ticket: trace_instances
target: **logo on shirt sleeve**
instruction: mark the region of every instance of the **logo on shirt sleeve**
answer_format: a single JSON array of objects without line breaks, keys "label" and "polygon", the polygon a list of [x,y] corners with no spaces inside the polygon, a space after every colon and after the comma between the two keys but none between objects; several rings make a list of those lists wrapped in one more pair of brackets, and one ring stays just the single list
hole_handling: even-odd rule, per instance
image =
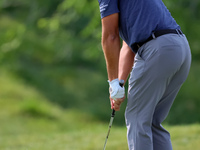
[{"label": "logo on shirt sleeve", "polygon": [[100,7],[100,12],[101,12],[105,11],[108,6],[108,4],[101,4]]}]

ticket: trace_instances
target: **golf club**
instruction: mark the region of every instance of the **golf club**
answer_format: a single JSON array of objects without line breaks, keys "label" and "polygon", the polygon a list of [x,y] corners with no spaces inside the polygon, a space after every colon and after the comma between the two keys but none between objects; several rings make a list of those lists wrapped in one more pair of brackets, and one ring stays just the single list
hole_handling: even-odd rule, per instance
[{"label": "golf club", "polygon": [[[108,132],[106,138],[104,146],[104,149],[102,150],[105,150],[107,142],[109,135],[110,131],[114,118],[115,114],[115,110],[113,109],[112,108],[111,119],[110,120]],[[124,82],[124,80],[120,80],[119,85],[120,83],[121,88],[123,86]]]}]

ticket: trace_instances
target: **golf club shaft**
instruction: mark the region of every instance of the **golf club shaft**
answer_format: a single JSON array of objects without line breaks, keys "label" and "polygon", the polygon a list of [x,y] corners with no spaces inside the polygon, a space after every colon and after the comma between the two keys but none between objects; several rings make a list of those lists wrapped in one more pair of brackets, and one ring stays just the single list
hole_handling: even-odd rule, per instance
[{"label": "golf club shaft", "polygon": [[114,118],[115,114],[115,110],[113,108],[110,121],[109,126],[108,132],[106,138],[104,146],[104,149],[102,150],[105,150],[107,142],[109,135],[110,131]]},{"label": "golf club shaft", "polygon": [[[112,110],[111,119],[110,120],[108,132],[106,138],[104,146],[104,149],[102,150],[105,150],[107,142],[109,135],[110,131],[114,118],[115,114],[115,110],[113,108]],[[124,81],[122,80],[120,80],[120,83],[119,83],[121,87],[123,87]]]}]

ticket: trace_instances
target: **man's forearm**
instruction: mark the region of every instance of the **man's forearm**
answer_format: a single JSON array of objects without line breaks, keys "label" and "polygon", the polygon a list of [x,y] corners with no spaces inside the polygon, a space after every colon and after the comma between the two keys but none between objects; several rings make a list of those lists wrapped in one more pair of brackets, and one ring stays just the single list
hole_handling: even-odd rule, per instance
[{"label": "man's forearm", "polygon": [[102,45],[104,53],[104,54],[106,61],[108,77],[108,78],[111,82],[112,80],[118,78],[118,72],[120,49],[120,40],[119,35],[103,35],[102,38]]},{"label": "man's forearm", "polygon": [[128,45],[124,42],[123,41],[123,45],[120,53],[119,66],[119,70],[118,77],[120,80],[124,80],[126,82],[127,79],[132,68],[134,61],[135,54],[132,51]]},{"label": "man's forearm", "polygon": [[108,78],[111,82],[114,79],[118,78],[118,68],[119,60],[120,46],[119,29],[118,25],[119,21],[119,14],[117,13],[113,13],[115,14],[109,15],[107,16],[102,19],[102,45],[106,62],[107,68]]}]

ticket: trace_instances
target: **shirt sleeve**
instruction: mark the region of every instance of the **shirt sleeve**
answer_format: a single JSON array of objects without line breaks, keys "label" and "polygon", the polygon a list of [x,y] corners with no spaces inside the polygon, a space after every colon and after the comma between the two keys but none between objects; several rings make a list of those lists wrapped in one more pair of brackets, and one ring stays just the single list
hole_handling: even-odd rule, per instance
[{"label": "shirt sleeve", "polygon": [[101,18],[103,18],[107,16],[112,14],[117,13],[119,12],[118,5],[118,0],[98,0],[100,9]]}]

